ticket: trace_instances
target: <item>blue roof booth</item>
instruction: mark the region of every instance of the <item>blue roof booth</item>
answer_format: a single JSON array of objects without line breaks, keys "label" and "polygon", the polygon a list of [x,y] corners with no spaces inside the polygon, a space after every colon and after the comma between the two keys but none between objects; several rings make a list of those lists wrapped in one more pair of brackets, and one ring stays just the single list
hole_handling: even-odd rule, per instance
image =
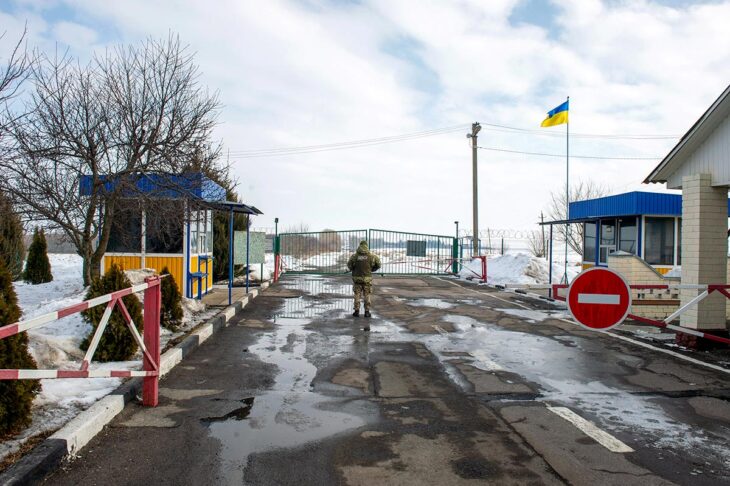
[{"label": "blue roof booth", "polygon": [[545,224],[557,224],[574,223],[583,225],[583,269],[593,266],[608,266],[608,255],[616,251],[623,251],[640,257],[660,273],[664,274],[681,264],[682,196],[677,194],[642,192],[635,191],[627,193],[569,203],[569,219],[562,221],[553,221]]},{"label": "blue roof booth", "polygon": [[[159,272],[166,266],[186,297],[201,298],[213,288],[213,211],[223,211],[229,215],[229,229],[232,229],[233,214],[259,215],[263,213],[253,206],[227,201],[225,189],[200,173],[177,175],[155,173],[135,175],[118,178],[83,176],[79,183],[81,196],[91,196],[94,184],[103,186],[102,192],[114,193],[118,197],[116,211],[106,252],[101,264],[102,275],[115,263],[128,270],[146,268],[152,268]],[[233,268],[229,268],[229,298],[230,302]],[[229,261],[233,263],[232,244],[229,248]]]}]

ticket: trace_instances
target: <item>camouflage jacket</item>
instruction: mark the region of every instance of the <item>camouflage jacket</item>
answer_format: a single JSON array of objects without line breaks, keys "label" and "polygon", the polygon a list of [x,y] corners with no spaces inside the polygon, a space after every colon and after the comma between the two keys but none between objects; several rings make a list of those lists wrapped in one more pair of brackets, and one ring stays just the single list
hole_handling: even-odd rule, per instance
[{"label": "camouflage jacket", "polygon": [[366,240],[361,242],[355,253],[351,256],[347,264],[347,268],[352,272],[353,283],[372,283],[372,273],[377,271],[382,266],[378,256],[370,252]]}]

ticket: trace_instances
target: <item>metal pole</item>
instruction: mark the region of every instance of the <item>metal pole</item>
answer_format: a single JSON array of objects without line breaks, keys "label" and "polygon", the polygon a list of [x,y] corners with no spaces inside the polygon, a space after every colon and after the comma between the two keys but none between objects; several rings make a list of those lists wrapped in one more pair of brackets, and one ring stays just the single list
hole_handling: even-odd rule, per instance
[{"label": "metal pole", "polygon": [[453,221],[456,226],[456,237],[454,240],[454,248],[451,253],[454,260],[454,273],[459,273],[459,264],[458,260],[459,256],[459,221]]},{"label": "metal pole", "polygon": [[477,143],[478,139],[477,135],[481,129],[480,123],[476,122],[472,124],[472,131],[466,136],[472,139],[472,157],[473,189],[473,250],[474,256],[479,254],[479,249],[478,242],[479,238],[478,209],[478,181],[477,158]]},{"label": "metal pole", "polygon": [[246,289],[247,295],[249,291],[250,277],[250,223],[251,215],[249,214],[246,218],[247,223],[246,234]]},{"label": "metal pole", "polygon": [[[548,260],[549,267],[549,285],[552,285],[553,279],[552,280],[553,266],[553,224],[550,224],[549,237],[549,262]],[[552,298],[552,287],[549,291],[549,297]]]},{"label": "metal pole", "polygon": [[[568,109],[568,118],[566,121],[566,221],[569,221],[570,217],[569,208],[570,201],[569,188],[569,97],[567,97]],[[570,237],[570,223],[566,222],[565,235],[566,235],[565,242],[564,278],[565,284],[569,284],[567,271],[568,261],[568,248]]]},{"label": "metal pole", "polygon": [[232,303],[232,288],[234,269],[234,264],[233,245],[234,241],[233,238],[234,234],[233,229],[234,218],[233,217],[233,210],[231,207],[229,214],[229,268],[228,291],[228,305],[230,306]]}]

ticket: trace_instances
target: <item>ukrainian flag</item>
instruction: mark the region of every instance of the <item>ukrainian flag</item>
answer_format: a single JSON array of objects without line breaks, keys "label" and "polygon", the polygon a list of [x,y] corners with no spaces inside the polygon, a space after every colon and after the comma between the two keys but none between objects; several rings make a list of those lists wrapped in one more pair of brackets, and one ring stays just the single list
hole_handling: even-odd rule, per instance
[{"label": "ukrainian flag", "polygon": [[548,112],[547,118],[541,123],[541,127],[548,127],[568,123],[569,101],[565,101],[565,102]]}]

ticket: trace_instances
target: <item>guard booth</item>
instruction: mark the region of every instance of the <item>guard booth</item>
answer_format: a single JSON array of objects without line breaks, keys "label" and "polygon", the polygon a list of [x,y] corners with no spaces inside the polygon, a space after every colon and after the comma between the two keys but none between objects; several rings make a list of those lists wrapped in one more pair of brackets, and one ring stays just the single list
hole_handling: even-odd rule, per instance
[{"label": "guard booth", "polygon": [[[641,259],[658,273],[664,275],[682,265],[682,195],[672,194],[634,191],[632,192],[570,203],[569,220],[545,222],[552,229],[552,225],[579,224],[583,225],[583,253],[582,268],[586,269],[595,266],[608,266],[608,259],[610,255],[621,252],[635,256]],[[730,215],[730,203],[727,211]]]},{"label": "guard booth", "polygon": [[[138,176],[132,183],[126,182],[127,187],[120,189],[115,181],[101,180],[108,192],[116,192],[115,213],[107,250],[100,264],[103,275],[114,263],[127,270],[150,268],[159,273],[166,267],[175,279],[184,297],[200,299],[213,288],[213,215],[215,210],[231,213],[261,214],[256,208],[233,202],[226,201],[226,190],[200,173],[182,175],[150,174]],[[92,176],[84,176],[80,182],[81,195],[90,195],[93,182]]]}]

